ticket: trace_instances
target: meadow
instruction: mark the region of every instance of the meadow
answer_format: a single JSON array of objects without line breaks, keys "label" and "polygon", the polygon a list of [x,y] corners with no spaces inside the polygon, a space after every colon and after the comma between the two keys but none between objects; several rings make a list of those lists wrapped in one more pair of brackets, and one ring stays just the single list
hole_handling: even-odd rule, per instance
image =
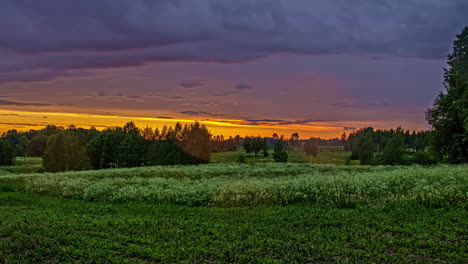
[{"label": "meadow", "polygon": [[12,176],[3,176],[3,181],[15,182],[29,192],[90,201],[107,201],[116,203],[135,202],[145,202],[166,205],[211,206],[241,206],[311,204],[330,205],[338,207],[373,206],[394,202],[425,203],[435,206],[443,206],[448,203],[460,203],[465,200],[468,191],[467,166],[453,166],[443,165],[436,167],[410,166],[406,167],[388,166],[345,166],[331,165],[262,163],[264,164],[215,164],[192,166],[163,166],[123,169],[111,169],[75,172],[27,174],[20,174]]},{"label": "meadow", "polygon": [[[328,164],[345,165],[347,159],[351,154],[351,152],[346,152],[342,151],[342,147],[319,147],[319,152],[316,157],[310,156],[305,155],[303,151],[296,148],[289,152],[289,156],[288,161],[292,163],[305,163],[324,164]],[[268,157],[263,157],[261,153],[257,156],[247,154],[242,148],[238,151],[233,151],[214,153],[211,156],[211,163],[236,163],[241,155],[245,157],[245,163],[265,163],[272,162],[271,152]],[[359,160],[351,160],[349,165],[359,165]]]},{"label": "meadow", "polygon": [[216,163],[204,165],[167,166],[54,173],[40,173],[40,159],[19,159],[16,166],[0,167],[0,259],[4,263],[51,263],[55,262],[80,263],[172,263],[177,262],[200,263],[423,263],[466,263],[468,216],[466,210],[468,191],[468,165],[408,166],[349,166],[330,164],[298,163],[275,163],[263,161],[264,157],[250,157],[246,164],[232,163]]}]

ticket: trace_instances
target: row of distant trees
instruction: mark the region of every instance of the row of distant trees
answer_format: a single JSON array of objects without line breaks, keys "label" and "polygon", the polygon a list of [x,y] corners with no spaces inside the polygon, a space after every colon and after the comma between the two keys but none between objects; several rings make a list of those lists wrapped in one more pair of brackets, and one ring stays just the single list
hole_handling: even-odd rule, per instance
[{"label": "row of distant trees", "polygon": [[405,131],[400,128],[387,130],[375,130],[371,127],[367,127],[350,133],[348,137],[344,134],[342,138],[345,151],[351,151],[350,159],[359,160],[362,165],[402,165],[416,163],[426,165],[433,164],[438,161],[434,155],[432,155],[429,149],[430,145],[431,132],[427,131],[415,132]]},{"label": "row of distant trees", "polygon": [[128,122],[125,126],[110,128],[100,132],[94,128],[86,129],[76,127],[72,125],[65,129],[60,127],[50,126],[38,131],[20,132],[13,130],[6,132],[0,140],[0,164],[5,165],[12,164],[15,156],[42,156],[45,170],[54,172],[59,171],[130,167],[153,165],[197,164],[209,162],[211,153],[211,135],[206,127],[197,122],[183,126],[179,123],[172,127],[164,127],[161,132],[148,127],[141,129],[135,126],[134,122]]}]

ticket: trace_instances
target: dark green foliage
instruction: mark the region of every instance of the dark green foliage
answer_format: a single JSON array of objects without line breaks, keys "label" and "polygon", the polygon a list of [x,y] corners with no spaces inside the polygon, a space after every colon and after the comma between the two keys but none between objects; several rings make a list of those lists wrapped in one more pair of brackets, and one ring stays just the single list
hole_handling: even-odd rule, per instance
[{"label": "dark green foliage", "polygon": [[205,126],[196,122],[188,126],[182,127],[178,122],[173,130],[172,128],[167,129],[166,140],[161,140],[146,142],[150,145],[147,156],[149,165],[167,165],[208,163],[211,157],[211,135]]},{"label": "dark green foliage", "polygon": [[160,140],[156,141],[149,142],[150,145],[148,153],[148,165],[173,165],[184,164],[186,165],[191,164],[197,164],[201,162],[198,159],[191,155],[185,152],[180,145],[176,143],[172,140]]},{"label": "dark green foliage", "polygon": [[76,134],[71,130],[66,130],[49,137],[46,149],[43,156],[43,166],[46,171],[54,172],[74,170],[85,170],[90,168],[89,160],[85,150],[84,143],[77,134]]},{"label": "dark green foliage", "polygon": [[94,169],[107,168],[134,167],[143,165],[146,161],[146,154],[147,144],[144,138],[140,136],[138,128],[131,121],[121,128],[108,129],[102,132],[96,137],[90,141],[87,147],[87,152],[91,160],[92,165]]},{"label": "dark green foliage", "polygon": [[268,148],[266,140],[261,138],[262,137],[255,137],[251,136],[251,137],[246,136],[244,140],[243,146],[246,153],[250,154],[254,154],[254,156],[255,156],[259,155],[257,154],[263,151],[265,155],[265,148]]},{"label": "dark green foliage", "polygon": [[281,139],[278,139],[274,147],[273,159],[277,162],[287,162],[288,160],[288,156],[289,156],[287,151],[285,142]]},{"label": "dark green foliage", "polygon": [[306,154],[306,155],[316,157],[318,154],[318,148],[314,141],[311,139],[304,144],[303,149]]},{"label": "dark green foliage", "polygon": [[369,129],[363,136],[359,149],[359,156],[360,164],[363,165],[370,165],[373,163],[374,149],[374,145],[373,138],[372,129]]},{"label": "dark green foliage", "polygon": [[263,157],[267,157],[269,156],[268,149],[269,151],[269,146],[267,140],[265,139],[264,138],[262,146],[263,150],[262,149],[263,155]]},{"label": "dark green foliage", "polygon": [[27,156],[34,157],[40,157],[43,155],[46,148],[47,142],[48,137],[46,135],[38,134],[31,139],[26,149]]},{"label": "dark green foliage", "polygon": [[180,143],[184,152],[188,155],[193,157],[201,163],[208,163],[210,160],[211,150],[211,146],[210,142],[211,138],[211,135],[205,125],[195,122],[183,130],[182,137],[180,139]]},{"label": "dark green foliage", "polygon": [[386,145],[380,160],[380,164],[387,165],[400,165],[404,163],[404,161],[403,157],[405,153],[404,142],[404,137],[403,133],[401,129],[398,129],[390,140],[387,141]]},{"label": "dark green foliage", "polygon": [[9,141],[2,138],[0,138],[0,165],[12,165],[14,164],[15,150]]},{"label": "dark green foliage", "polygon": [[468,27],[465,27],[454,42],[452,53],[448,55],[448,62],[449,68],[445,70],[445,91],[441,92],[435,100],[433,108],[427,110],[426,114],[426,118],[429,123],[434,129],[433,134],[433,138],[431,146],[434,153],[440,157],[447,156],[450,163],[464,163],[468,162]]},{"label": "dark green foliage", "polygon": [[410,162],[413,163],[421,165],[426,165],[424,166],[430,165],[434,165],[438,162],[437,161],[431,154],[431,153],[423,151],[419,151],[414,153]]},{"label": "dark green foliage", "polygon": [[102,132],[96,137],[89,142],[87,146],[87,153],[90,158],[92,167],[95,169],[108,168],[117,168],[121,167],[120,160],[123,156],[120,152],[123,148],[120,148],[120,143],[124,141],[125,137],[124,131],[120,128],[115,128],[113,129],[108,129]]}]

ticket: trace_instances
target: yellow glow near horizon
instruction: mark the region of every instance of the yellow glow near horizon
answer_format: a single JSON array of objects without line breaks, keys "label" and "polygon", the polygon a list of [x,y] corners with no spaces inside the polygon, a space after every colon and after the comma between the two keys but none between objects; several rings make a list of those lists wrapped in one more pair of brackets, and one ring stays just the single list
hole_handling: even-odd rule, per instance
[{"label": "yellow glow near horizon", "polygon": [[[149,126],[155,128],[161,128],[166,125],[172,126],[179,122],[183,124],[195,122],[197,119],[189,119],[183,118],[177,119],[161,118],[120,116],[114,115],[104,115],[73,113],[41,112],[10,110],[0,110],[1,121],[0,128],[1,133],[11,129],[16,129],[20,131],[26,131],[30,129],[40,129],[50,124],[64,127],[73,124],[79,127],[88,128],[93,126],[101,130],[108,127],[123,126],[126,122],[131,121],[135,122],[137,126],[142,127]],[[220,120],[214,119],[197,121],[206,125],[213,135],[217,135],[232,136],[239,135],[243,136],[247,135],[272,136],[272,133],[283,134],[287,137],[294,132],[299,132],[302,138],[307,138],[312,136],[326,138],[339,137],[343,131],[341,127],[332,126],[328,127],[326,124],[316,125],[260,125],[248,124],[245,120],[227,119]]]}]

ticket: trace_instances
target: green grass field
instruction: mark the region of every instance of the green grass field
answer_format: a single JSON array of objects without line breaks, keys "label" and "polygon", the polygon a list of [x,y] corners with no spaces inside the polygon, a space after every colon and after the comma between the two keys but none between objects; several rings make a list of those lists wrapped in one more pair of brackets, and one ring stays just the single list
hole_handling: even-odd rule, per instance
[{"label": "green grass field", "polygon": [[0,263],[302,263],[467,263],[468,215],[466,209],[468,194],[468,165],[427,167],[415,166],[348,166],[328,164],[300,163],[279,164],[264,161],[257,163],[154,167],[59,173],[32,173],[41,166],[38,159],[24,159],[14,166],[0,168],[0,200]]},{"label": "green grass field", "polygon": [[[297,149],[295,149],[289,152],[289,157],[288,162],[295,163],[304,163],[327,164],[345,165],[347,159],[351,154],[351,152],[347,152],[339,151],[343,148],[339,147],[320,147],[317,157],[310,156],[306,156],[304,152]],[[244,155],[246,158],[246,163],[264,163],[273,161],[272,155],[272,151],[270,151],[270,155],[267,157],[263,157],[261,152],[258,156],[248,155],[244,150],[240,149],[242,150],[228,152],[212,153],[211,158],[211,163],[234,163],[238,161],[239,156]],[[350,165],[359,165],[359,161],[352,160]],[[324,150],[321,153],[320,150]]]}]

